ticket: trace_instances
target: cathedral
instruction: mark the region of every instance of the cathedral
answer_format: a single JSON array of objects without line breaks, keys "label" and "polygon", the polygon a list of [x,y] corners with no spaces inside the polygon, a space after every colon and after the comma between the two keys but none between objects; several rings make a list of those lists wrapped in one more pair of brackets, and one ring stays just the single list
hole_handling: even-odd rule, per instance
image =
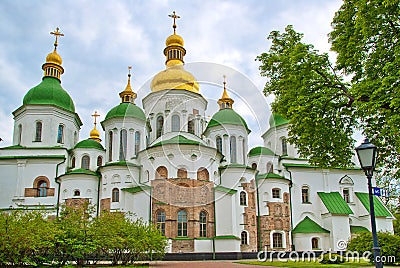
[{"label": "cathedral", "polygon": [[[13,145],[0,148],[0,210],[5,212],[17,209],[45,209],[51,217],[59,215],[59,205],[76,206],[89,201],[98,216],[103,211],[122,212],[155,224],[168,240],[167,253],[234,253],[267,251],[304,251],[343,250],[345,242],[359,233],[371,231],[367,183],[361,168],[334,168],[324,169],[310,165],[306,159],[300,157],[295,146],[287,142],[289,121],[277,114],[271,114],[268,130],[262,135],[264,145],[248,149],[250,130],[246,122],[235,110],[234,100],[228,94],[225,79],[218,104],[220,109],[210,119],[205,116],[208,104],[194,75],[185,70],[184,59],[186,52],[183,38],[177,34],[175,20],[177,16],[173,13],[173,32],[165,41],[165,68],[153,77],[150,86],[151,92],[139,102],[131,84],[131,75],[129,71],[126,87],[119,94],[120,102],[108,111],[103,121],[97,122],[98,113],[94,112],[94,126],[88,139],[80,139],[81,119],[75,110],[74,101],[61,85],[62,59],[57,50],[60,33],[58,28],[52,33],[55,37],[54,50],[48,54],[42,67],[44,74],[41,82],[26,92],[21,105],[12,113],[14,122]],[[393,216],[378,197],[374,197],[377,226],[378,231],[393,232]]]}]

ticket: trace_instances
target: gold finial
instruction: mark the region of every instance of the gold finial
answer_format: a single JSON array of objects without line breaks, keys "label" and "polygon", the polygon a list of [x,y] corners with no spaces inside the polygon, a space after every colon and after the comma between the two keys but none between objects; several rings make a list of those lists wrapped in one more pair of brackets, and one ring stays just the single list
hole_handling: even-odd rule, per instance
[{"label": "gold finial", "polygon": [[132,66],[128,66],[128,80],[127,85],[124,91],[120,92],[119,95],[121,98],[121,102],[126,103],[134,103],[135,98],[136,100],[137,94],[132,91],[130,80],[131,82],[131,72]]},{"label": "gold finial", "polygon": [[58,37],[60,36],[64,36],[64,34],[60,32],[59,31],[59,27],[57,27],[55,31],[49,33],[55,36],[55,37],[54,49],[55,51],[58,45]]},{"label": "gold finial", "polygon": [[101,116],[96,112],[98,111],[95,111],[93,115],[90,116],[94,117],[94,127],[90,132],[90,139],[97,141],[97,142],[101,142],[100,135],[99,131],[96,128],[97,121],[97,117]]},{"label": "gold finial", "polygon": [[223,93],[221,97],[218,101],[218,103],[220,106],[220,111],[221,109],[225,109],[227,108],[231,109],[234,102],[234,100],[230,98],[227,92],[226,87],[226,77],[227,76],[223,75],[223,80],[224,78],[223,85]]},{"label": "gold finial", "polygon": [[181,17],[175,14],[177,13],[174,11],[173,10],[173,14],[167,15],[172,18],[173,18],[173,24],[174,34],[176,34],[176,27],[177,29],[176,23],[176,19],[178,19]]}]

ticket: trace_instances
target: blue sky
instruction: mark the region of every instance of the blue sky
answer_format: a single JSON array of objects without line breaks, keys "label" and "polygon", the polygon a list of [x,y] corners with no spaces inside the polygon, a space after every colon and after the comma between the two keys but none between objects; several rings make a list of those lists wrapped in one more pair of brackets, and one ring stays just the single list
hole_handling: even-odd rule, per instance
[{"label": "blue sky", "polygon": [[69,92],[75,103],[76,109],[84,124],[79,139],[86,139],[93,125],[91,115],[96,109],[104,120],[107,111],[119,103],[118,93],[125,88],[127,79],[127,66],[133,66],[132,88],[138,93],[137,105],[142,106],[141,99],[150,92],[149,83],[154,75],[165,68],[163,51],[166,39],[172,32],[172,22],[168,16],[174,9],[179,16],[177,32],[184,38],[187,52],[185,59],[186,67],[200,82],[200,92],[209,102],[206,116],[212,116],[217,110],[216,100],[221,96],[222,75],[226,75],[230,95],[235,100],[234,109],[244,117],[252,131],[250,135],[250,146],[263,144],[260,136],[267,128],[272,96],[267,98],[262,95],[262,89],[266,79],[259,76],[259,62],[255,61],[256,56],[268,50],[269,44],[266,38],[272,30],[282,30],[291,23],[297,31],[305,34],[305,41],[314,44],[319,51],[330,52],[327,35],[331,31],[330,21],[342,2],[338,0],[280,0],[225,1],[197,0],[191,1],[175,0],[171,1],[161,0],[140,1],[136,0],[115,1],[97,0],[43,1],[1,0],[0,8],[0,137],[4,140],[0,145],[5,146],[12,144],[13,119],[11,113],[21,105],[23,97],[29,89],[40,83],[43,74],[41,68],[47,54],[53,50],[54,38],[48,33],[58,27],[65,36],[60,38],[58,52],[63,59],[64,73],[61,78],[63,88]]}]

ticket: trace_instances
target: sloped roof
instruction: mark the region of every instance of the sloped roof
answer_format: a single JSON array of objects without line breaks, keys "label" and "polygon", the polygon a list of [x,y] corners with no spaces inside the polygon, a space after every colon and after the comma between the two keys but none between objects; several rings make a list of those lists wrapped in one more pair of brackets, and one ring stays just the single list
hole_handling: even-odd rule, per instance
[{"label": "sloped roof", "polygon": [[[374,204],[374,208],[375,216],[380,217],[390,217],[392,216],[388,209],[386,208],[380,200],[379,198],[374,195],[373,198]],[[357,192],[355,193],[357,197],[361,202],[363,205],[367,210],[370,214],[369,198],[369,194],[367,193]]]},{"label": "sloped roof", "polygon": [[303,219],[303,220],[296,225],[296,226],[292,231],[292,233],[329,233],[331,232],[323,228],[318,224],[312,220],[307,216]]},{"label": "sloped roof", "polygon": [[342,197],[339,192],[332,192],[328,193],[322,192],[318,192],[318,195],[330,213],[334,215],[346,215],[353,214],[353,212],[349,206]]}]

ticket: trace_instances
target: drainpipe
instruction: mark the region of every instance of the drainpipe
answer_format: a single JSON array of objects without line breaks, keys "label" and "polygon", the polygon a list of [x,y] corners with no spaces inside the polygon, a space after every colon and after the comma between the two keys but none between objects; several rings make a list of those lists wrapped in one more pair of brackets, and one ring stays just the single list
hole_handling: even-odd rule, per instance
[{"label": "drainpipe", "polygon": [[215,246],[216,228],[216,214],[215,197],[215,185],[213,188],[213,194],[214,210],[214,234],[212,242],[213,243],[212,248],[213,246],[213,260],[217,259],[216,258],[215,253],[216,253]]},{"label": "drainpipe", "polygon": [[256,192],[257,210],[258,210],[257,217],[257,233],[258,247],[257,247],[259,252],[260,251],[262,250],[262,242],[261,229],[261,225],[260,220],[261,222],[260,215],[260,210],[259,197],[259,193],[257,176],[259,173],[259,171],[256,171],[255,178],[256,188]]},{"label": "drainpipe", "polygon": [[100,201],[101,182],[101,178],[102,176],[100,172],[99,173],[99,168],[97,169],[98,173],[98,189],[97,198],[97,202],[96,217],[100,216],[99,215]]},{"label": "drainpipe", "polygon": [[289,193],[289,197],[290,213],[291,231],[290,230],[291,246],[291,250],[294,251],[295,249],[293,237],[292,231],[293,229],[293,223],[292,206],[292,194],[291,192],[293,184],[292,179],[292,175],[291,170],[290,172],[286,166],[285,169],[289,174],[290,176]]},{"label": "drainpipe", "polygon": [[58,219],[59,213],[59,207],[60,191],[61,185],[59,181],[57,180],[58,178],[58,170],[60,165],[64,163],[65,163],[66,159],[64,156],[64,160],[56,165],[56,172],[55,181],[58,185],[57,199],[56,210],[56,216]]}]

